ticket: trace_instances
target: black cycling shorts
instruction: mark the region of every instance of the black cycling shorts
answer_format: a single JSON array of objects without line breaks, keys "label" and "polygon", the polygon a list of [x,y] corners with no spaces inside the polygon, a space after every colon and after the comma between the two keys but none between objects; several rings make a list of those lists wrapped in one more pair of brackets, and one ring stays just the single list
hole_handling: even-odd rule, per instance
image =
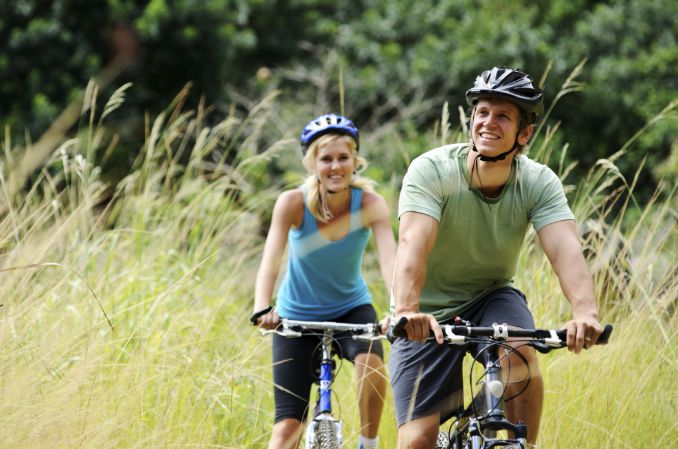
[{"label": "black cycling shorts", "polygon": [[[275,413],[275,422],[290,418],[294,418],[304,422],[308,411],[311,386],[319,376],[320,342],[321,336],[305,336],[297,338],[287,338],[274,333],[273,338],[273,370]],[[383,361],[383,349],[380,341],[363,341],[351,339],[351,334],[345,332],[333,334],[336,342],[335,351],[341,358],[354,362],[357,355],[364,353],[377,354]],[[373,306],[369,304],[358,306],[343,316],[326,321],[364,324],[377,322],[377,316]]]},{"label": "black cycling shorts", "polygon": [[[389,372],[393,393],[397,421],[399,426],[413,419],[421,418],[436,413],[440,413],[442,424],[463,404],[462,364],[465,351],[446,344],[422,343],[398,337],[391,346]],[[506,287],[493,291],[465,312],[461,312],[461,318],[470,322],[477,326],[490,326],[495,323],[505,323],[512,326],[528,329],[534,328],[534,320],[528,308],[524,293],[514,288]]]}]

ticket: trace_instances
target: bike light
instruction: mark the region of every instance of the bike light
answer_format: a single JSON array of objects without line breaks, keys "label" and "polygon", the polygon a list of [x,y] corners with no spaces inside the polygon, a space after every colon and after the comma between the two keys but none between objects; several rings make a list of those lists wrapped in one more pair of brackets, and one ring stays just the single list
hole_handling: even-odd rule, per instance
[{"label": "bike light", "polygon": [[501,398],[503,394],[504,390],[502,382],[498,380],[491,380],[487,385],[487,387],[491,394],[496,398]]}]

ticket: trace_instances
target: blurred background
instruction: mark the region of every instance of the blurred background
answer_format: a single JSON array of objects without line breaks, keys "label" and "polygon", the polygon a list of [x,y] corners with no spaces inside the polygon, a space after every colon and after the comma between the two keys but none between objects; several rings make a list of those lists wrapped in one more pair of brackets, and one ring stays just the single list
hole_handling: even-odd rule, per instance
[{"label": "blurred background", "polygon": [[[497,1],[457,0],[366,0],[344,1],[320,0],[107,0],[56,0],[48,1],[4,0],[0,9],[0,123],[13,144],[36,141],[71,102],[78,98],[90,79],[99,79],[102,96],[131,81],[124,107],[108,116],[107,124],[118,138],[115,150],[100,156],[105,178],[115,180],[126,174],[144,141],[145,114],[157,116],[188,83],[185,106],[191,109],[203,101],[209,111],[208,123],[217,123],[233,111],[249,112],[263,95],[278,91],[277,113],[265,131],[272,137],[295,137],[311,116],[330,111],[348,114],[371,139],[371,147],[377,146],[383,134],[394,130],[415,133],[431,129],[440,117],[444,103],[448,101],[455,129],[459,127],[457,107],[465,106],[464,93],[479,72],[493,66],[521,67],[544,85],[547,106],[564,95],[561,88],[577,65],[585,61],[581,73],[548,118],[548,125],[560,126],[556,144],[569,146],[565,160],[579,162],[574,173],[578,178],[599,159],[611,156],[678,96],[678,49],[676,45],[678,6],[674,1],[580,0]],[[655,122],[634,143],[618,168],[629,178],[642,162],[646,165],[635,192],[650,196],[661,176],[676,174],[678,124],[673,110],[669,117]],[[78,121],[66,128],[72,133]]]},{"label": "blurred background", "polygon": [[[397,232],[396,208],[401,181],[411,160],[428,149],[447,143],[467,141],[465,92],[481,71],[498,65],[525,69],[545,90],[546,110],[527,154],[559,174],[578,223],[586,257],[594,277],[601,321],[616,326],[610,344],[576,356],[559,350],[540,359],[547,390],[539,446],[545,448],[674,447],[678,399],[675,377],[678,360],[678,44],[678,3],[674,0],[155,0],[0,0],[0,398],[0,449],[266,448],[273,418],[270,341],[246,323],[252,308],[254,281],[275,197],[303,180],[298,138],[302,127],[315,116],[330,111],[350,116],[361,130],[361,150],[370,164],[366,172],[391,206],[393,230]],[[569,306],[533,232],[528,232],[515,283],[525,291],[539,327],[557,327],[570,318]],[[359,421],[351,363],[344,364],[336,385],[347,447],[357,446]],[[389,311],[389,302],[372,242],[364,259],[364,274],[380,317]],[[395,447],[397,428],[389,395],[379,435],[382,449]]]}]

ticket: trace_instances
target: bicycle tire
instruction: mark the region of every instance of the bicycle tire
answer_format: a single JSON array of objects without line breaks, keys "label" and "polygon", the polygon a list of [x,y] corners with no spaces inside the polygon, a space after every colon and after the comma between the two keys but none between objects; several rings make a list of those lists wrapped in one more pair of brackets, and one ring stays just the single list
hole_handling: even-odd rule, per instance
[{"label": "bicycle tire", "polygon": [[323,420],[318,423],[316,433],[316,447],[319,449],[340,449],[340,445],[338,439],[336,430],[333,422],[329,420]]},{"label": "bicycle tire", "polygon": [[451,442],[449,437],[447,433],[442,431],[440,431],[436,440],[436,442],[435,449],[450,449],[451,447]]}]

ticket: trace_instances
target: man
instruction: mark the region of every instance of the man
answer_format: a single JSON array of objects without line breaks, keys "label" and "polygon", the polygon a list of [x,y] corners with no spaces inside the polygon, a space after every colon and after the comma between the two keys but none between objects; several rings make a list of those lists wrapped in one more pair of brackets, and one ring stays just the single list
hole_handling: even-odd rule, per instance
[{"label": "man", "polygon": [[[543,113],[542,91],[534,86],[529,76],[517,69],[493,68],[482,73],[465,95],[471,108],[471,143],[449,145],[431,150],[413,161],[404,179],[399,205],[400,233],[394,280],[395,323],[402,317],[409,319],[405,328],[408,339],[398,338],[392,346],[390,372],[399,427],[398,448],[434,448],[438,425],[447,419],[459,404],[462,384],[461,373],[462,353],[444,345],[424,344],[424,340],[433,332],[438,343],[443,343],[440,323],[459,317],[481,326],[502,323],[521,328],[534,328],[534,321],[524,295],[513,285],[520,249],[529,225],[533,226],[572,309],[572,319],[566,323],[568,348],[576,353],[594,344],[602,331],[598,320],[592,280],[582,253],[573,215],[569,208],[559,179],[550,169],[520,154],[532,135],[537,117]],[[506,403],[507,417],[515,422],[522,419],[528,426],[528,443],[536,443],[543,398],[543,386],[534,350],[524,347],[519,350],[527,359],[531,378],[527,389],[515,399]],[[508,383],[507,395],[512,396],[525,386],[521,383]]]}]

